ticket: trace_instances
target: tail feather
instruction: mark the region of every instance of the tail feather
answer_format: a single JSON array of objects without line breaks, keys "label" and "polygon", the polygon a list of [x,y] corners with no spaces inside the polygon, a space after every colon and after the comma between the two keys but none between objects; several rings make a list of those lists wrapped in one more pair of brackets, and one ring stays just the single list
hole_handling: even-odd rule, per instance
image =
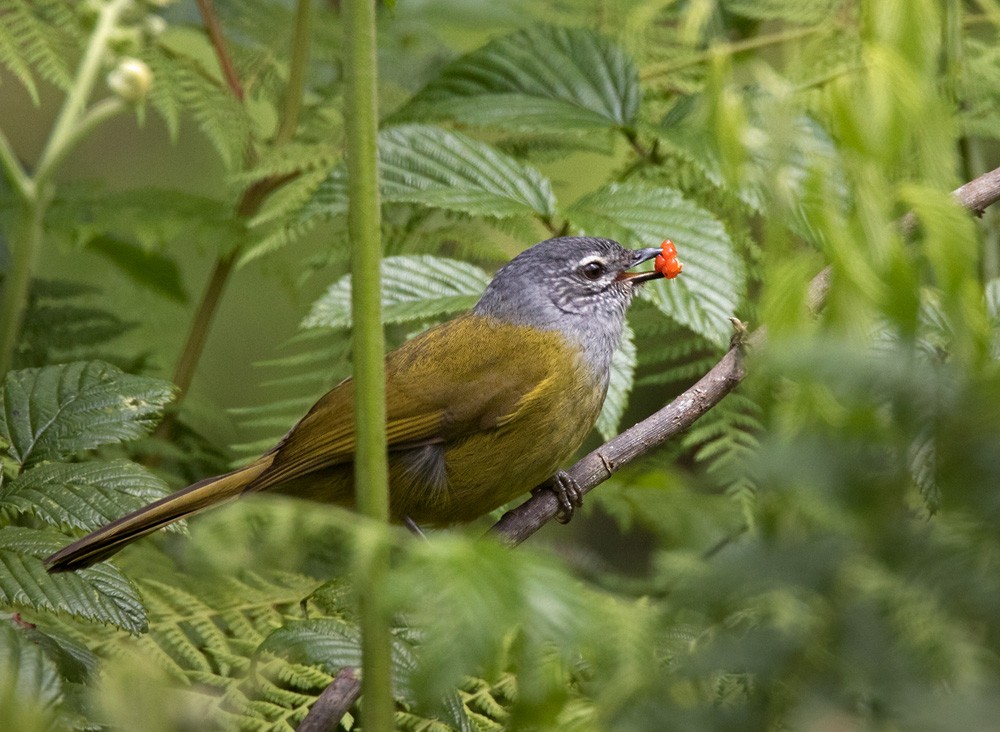
[{"label": "tail feather", "polygon": [[49,556],[44,561],[50,573],[81,569],[108,558],[133,541],[176,521],[223,502],[239,497],[250,483],[262,474],[271,464],[273,457],[268,455],[244,468],[200,481],[106,525]]}]

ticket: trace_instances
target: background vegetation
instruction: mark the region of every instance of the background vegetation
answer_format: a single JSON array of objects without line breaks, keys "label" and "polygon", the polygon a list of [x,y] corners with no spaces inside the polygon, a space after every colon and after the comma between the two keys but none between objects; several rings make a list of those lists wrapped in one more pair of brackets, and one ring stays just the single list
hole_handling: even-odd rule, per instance
[{"label": "background vegetation", "polygon": [[[589,496],[585,515],[512,552],[478,538],[490,522],[417,540],[398,534],[390,580],[397,726],[402,729],[554,729],[991,728],[1000,710],[1000,499],[1000,251],[994,214],[975,221],[949,195],[961,183],[997,166],[1000,125],[1000,6],[992,0],[595,0],[495,3],[406,0],[378,9],[385,308],[390,345],[469,306],[504,259],[550,234],[581,231],[647,247],[673,238],[686,268],[678,281],[651,286],[633,309],[608,402],[590,447],[664,404],[706,372],[728,347],[732,315],[769,335],[747,358],[748,379],[681,438],[621,471]],[[321,392],[350,372],[341,18],[336,3],[217,0],[213,11],[189,2],[9,0],[0,9],[0,230],[4,255],[0,506],[0,712],[10,729],[294,729],[339,669],[360,659],[352,578],[363,567],[372,527],[338,510],[265,497],[222,508],[78,574],[47,576],[39,560],[78,533],[270,446]],[[832,283],[818,315],[808,307],[808,281],[828,264]]]}]

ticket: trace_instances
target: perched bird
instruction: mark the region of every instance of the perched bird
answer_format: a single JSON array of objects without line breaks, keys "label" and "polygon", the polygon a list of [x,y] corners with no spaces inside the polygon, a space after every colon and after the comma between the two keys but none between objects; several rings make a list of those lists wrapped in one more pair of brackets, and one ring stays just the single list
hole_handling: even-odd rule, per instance
[{"label": "perched bird", "polygon": [[[659,271],[636,273],[627,270],[662,253],[659,248],[629,250],[612,240],[584,237],[559,237],[536,244],[501,267],[472,311],[424,332],[385,356],[390,512],[393,521],[436,526],[469,521],[546,482],[558,493],[564,517],[581,501],[577,487],[558,467],[578,448],[595,423],[607,392],[613,353],[621,340],[626,311],[639,283],[662,276]],[[177,520],[243,494],[271,490],[347,506],[353,505],[354,385],[349,378],[324,395],[273,449],[241,469],[196,483],[113,522],[76,541],[45,559],[50,571],[75,570],[107,558],[132,541]]]}]

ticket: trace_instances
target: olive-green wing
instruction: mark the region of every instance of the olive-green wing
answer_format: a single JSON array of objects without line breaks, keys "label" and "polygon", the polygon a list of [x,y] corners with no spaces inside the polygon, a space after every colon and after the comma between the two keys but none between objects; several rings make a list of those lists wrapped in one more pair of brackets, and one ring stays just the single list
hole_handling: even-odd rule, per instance
[{"label": "olive-green wing", "polygon": [[[456,440],[480,430],[492,429],[515,418],[521,405],[531,401],[531,393],[545,384],[545,358],[540,358],[539,349],[551,350],[553,335],[515,326],[483,323],[481,318],[469,315],[433,328],[387,355],[386,366],[387,438],[389,451]],[[326,394],[275,448],[273,464],[248,489],[260,490],[316,471],[353,461],[355,447],[354,410],[354,383],[348,379]],[[521,353],[534,351],[532,358],[511,359],[513,348]]]}]

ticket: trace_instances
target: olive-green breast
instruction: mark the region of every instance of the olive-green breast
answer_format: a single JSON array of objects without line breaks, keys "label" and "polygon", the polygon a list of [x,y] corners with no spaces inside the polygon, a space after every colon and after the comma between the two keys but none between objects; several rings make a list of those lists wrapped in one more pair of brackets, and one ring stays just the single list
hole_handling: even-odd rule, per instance
[{"label": "olive-green breast", "polygon": [[422,403],[425,411],[441,409],[441,434],[446,485],[427,485],[406,476],[407,456],[393,458],[392,506],[397,517],[408,515],[419,523],[444,524],[474,519],[548,479],[584,440],[597,418],[606,392],[605,380],[586,366],[579,347],[556,332],[506,324],[471,314],[429,332],[423,343],[412,341],[389,358],[387,378],[390,399],[400,398],[398,387],[410,385],[408,397]]}]

